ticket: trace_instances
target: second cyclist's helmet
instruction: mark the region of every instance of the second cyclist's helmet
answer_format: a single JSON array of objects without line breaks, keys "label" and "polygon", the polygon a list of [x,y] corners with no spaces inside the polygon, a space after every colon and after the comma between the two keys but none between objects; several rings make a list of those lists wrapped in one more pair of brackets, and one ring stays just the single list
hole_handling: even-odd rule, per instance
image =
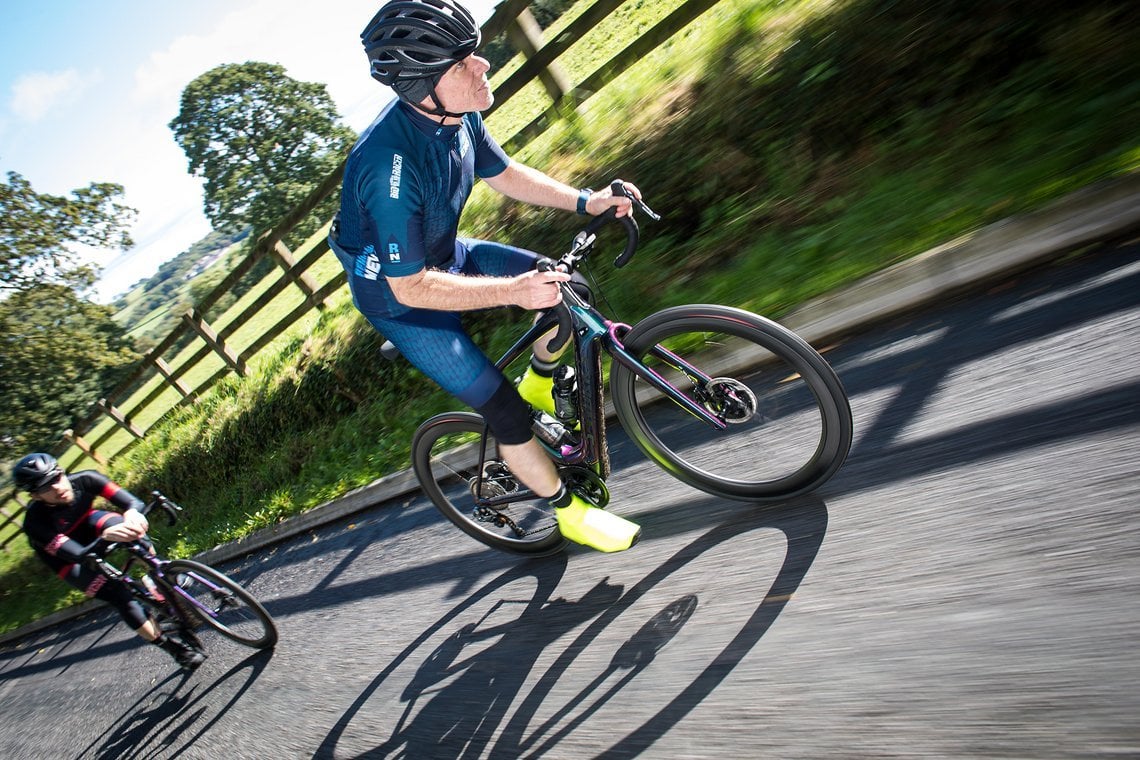
[{"label": "second cyclist's helmet", "polygon": [[452,65],[475,52],[482,38],[479,27],[468,10],[452,0],[392,0],[384,5],[368,24],[361,36],[370,64],[372,76],[384,84],[391,86],[422,79],[437,79]]},{"label": "second cyclist's helmet", "polygon": [[22,458],[14,465],[12,475],[15,484],[18,489],[30,492],[38,491],[58,477],[63,472],[55,458],[45,453],[31,453]]}]

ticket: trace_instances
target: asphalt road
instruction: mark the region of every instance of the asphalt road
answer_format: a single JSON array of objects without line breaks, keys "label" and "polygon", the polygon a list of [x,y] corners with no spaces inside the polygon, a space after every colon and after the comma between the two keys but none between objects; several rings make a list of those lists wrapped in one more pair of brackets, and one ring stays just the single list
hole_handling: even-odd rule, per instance
[{"label": "asphalt road", "polygon": [[772,758],[865,757],[1074,758],[1140,756],[1140,543],[1135,536],[1140,485],[1140,245],[1130,244],[1061,263],[853,337],[825,351],[851,393],[857,431],[851,458],[837,477],[812,497],[766,509],[714,499],[674,482],[641,458],[618,429],[613,434],[612,508],[641,522],[646,538],[630,552],[604,556],[576,548],[557,558],[523,561],[485,549],[453,529],[417,494],[223,567],[263,600],[279,622],[283,639],[273,654],[253,654],[207,634],[211,657],[197,673],[184,678],[163,652],[141,645],[105,611],[0,648],[0,758],[299,758],[316,757],[491,758]]}]

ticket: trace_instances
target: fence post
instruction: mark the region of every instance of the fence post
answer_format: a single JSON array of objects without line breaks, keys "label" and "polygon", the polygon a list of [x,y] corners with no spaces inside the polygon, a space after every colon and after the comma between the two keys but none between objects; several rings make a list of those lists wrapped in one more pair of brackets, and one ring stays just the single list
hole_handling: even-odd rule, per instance
[{"label": "fence post", "polygon": [[[528,59],[533,58],[544,45],[542,30],[529,8],[524,8],[507,26],[506,34],[510,42]],[[552,61],[538,72],[538,76],[552,100],[557,104],[572,89],[572,84],[566,73],[557,63]]]},{"label": "fence post", "polygon": [[[64,438],[79,448],[90,458],[105,467],[108,463],[108,459],[92,448],[88,442],[81,436],[69,429],[64,432]],[[118,424],[126,429],[138,438],[142,438],[143,434],[132,424],[125,420],[121,413],[112,406],[106,404],[105,398],[98,402],[99,407]]]},{"label": "fence post", "polygon": [[[687,0],[575,86],[565,103],[555,103],[501,145],[510,154],[525,146],[557,119],[563,117],[568,109],[578,106],[627,69],[719,2],[719,0]],[[579,22],[585,22],[594,9],[610,5],[619,5],[625,0],[599,0],[588,11],[574,21],[558,38],[511,76],[504,85],[508,85],[517,76],[524,73],[526,69],[545,59],[546,55],[561,54],[565,49],[560,43]],[[494,107],[483,114],[487,116]]]},{"label": "fence post", "polygon": [[219,355],[232,370],[243,376],[248,375],[248,369],[244,360],[229,347],[224,342],[198,312],[195,308],[191,308],[183,316],[183,320],[192,329]]},{"label": "fence post", "polygon": [[168,384],[172,386],[187,400],[195,400],[196,397],[193,391],[179,379],[175,377],[171,368],[160,356],[155,356],[151,358],[151,363],[167,382]]},{"label": "fence post", "polygon": [[[0,532],[9,525],[17,521],[26,508],[26,504],[18,498],[19,491],[14,489],[5,501],[15,501],[19,508],[15,513],[10,515],[5,510],[0,510],[0,514],[4,519],[0,524]],[[18,529],[0,542],[0,549],[6,550],[9,543],[23,533],[18,525]]]},{"label": "fence post", "polygon": [[298,272],[294,269],[296,262],[292,255],[292,251],[279,238],[268,252],[283,270],[285,274],[302,292],[307,302],[315,308],[322,310],[326,307],[323,300],[316,299],[314,295],[320,286],[305,272]]}]

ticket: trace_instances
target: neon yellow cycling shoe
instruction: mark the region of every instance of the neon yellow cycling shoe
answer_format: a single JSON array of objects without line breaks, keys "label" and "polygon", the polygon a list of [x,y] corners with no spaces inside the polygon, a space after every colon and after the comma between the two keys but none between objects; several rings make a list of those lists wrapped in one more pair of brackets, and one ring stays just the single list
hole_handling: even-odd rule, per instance
[{"label": "neon yellow cycling shoe", "polygon": [[528,367],[517,384],[517,390],[524,401],[532,407],[540,410],[554,418],[555,412],[553,393],[553,378],[540,375],[536,373],[533,367]]},{"label": "neon yellow cycling shoe", "polygon": [[639,540],[641,533],[640,526],[619,516],[594,506],[575,495],[569,506],[554,509],[560,531],[566,539],[604,552],[619,552],[630,548]]}]

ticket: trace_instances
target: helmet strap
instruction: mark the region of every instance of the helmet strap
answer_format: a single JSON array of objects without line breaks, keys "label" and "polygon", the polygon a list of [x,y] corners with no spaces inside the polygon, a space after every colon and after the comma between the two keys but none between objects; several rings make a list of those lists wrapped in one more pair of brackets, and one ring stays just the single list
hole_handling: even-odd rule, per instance
[{"label": "helmet strap", "polygon": [[430,114],[443,117],[462,118],[466,114],[450,112],[444,108],[437,95],[433,86],[428,95],[437,108],[427,111]]},{"label": "helmet strap", "polygon": [[[462,118],[465,114],[451,112],[444,108],[436,93],[435,88],[440,75],[436,76],[398,82],[392,86],[399,96],[410,105],[430,115],[443,117]],[[434,104],[435,108],[427,108],[422,104],[426,97]]]}]

